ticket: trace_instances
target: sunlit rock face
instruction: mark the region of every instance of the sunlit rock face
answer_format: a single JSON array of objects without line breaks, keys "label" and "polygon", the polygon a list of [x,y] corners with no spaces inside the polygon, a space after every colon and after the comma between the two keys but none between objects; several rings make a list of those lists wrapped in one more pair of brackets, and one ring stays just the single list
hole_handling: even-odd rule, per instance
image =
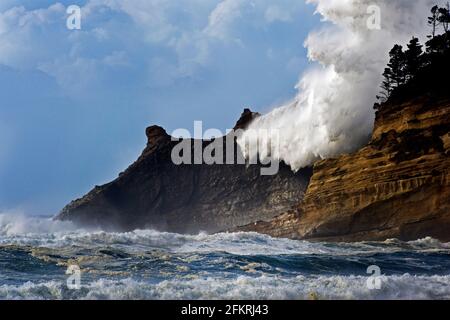
[{"label": "sunlit rock face", "polygon": [[444,241],[450,241],[450,98],[435,98],[424,95],[418,98],[409,98],[386,104],[377,112],[374,131],[370,143],[355,153],[317,162],[305,197],[295,208],[269,222],[261,222],[240,229],[257,231],[275,236],[332,241],[384,240],[390,238],[410,240],[431,236]]}]

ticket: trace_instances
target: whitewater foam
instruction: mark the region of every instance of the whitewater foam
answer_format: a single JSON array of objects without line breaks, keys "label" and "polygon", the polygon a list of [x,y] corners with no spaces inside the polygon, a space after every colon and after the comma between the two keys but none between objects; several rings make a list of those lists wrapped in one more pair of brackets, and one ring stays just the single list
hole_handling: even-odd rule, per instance
[{"label": "whitewater foam", "polygon": [[[311,298],[330,299],[450,299],[450,245],[430,238],[407,242],[392,239],[382,242],[336,243],[315,243],[285,239],[278,239],[255,233],[230,233],[185,235],[146,230],[118,233],[77,229],[71,224],[59,223],[46,218],[20,216],[20,218],[2,215],[0,223],[0,299],[307,299]],[[65,269],[72,264],[78,264],[82,271],[82,290],[69,290],[66,285]],[[384,275],[382,290],[367,290],[367,267],[374,264],[380,266]]]},{"label": "whitewater foam", "polygon": [[0,213],[0,236],[11,236],[33,234],[44,234],[73,231],[78,229],[70,222],[65,222],[53,220],[52,218],[38,217],[31,216],[19,213],[9,213],[11,214]]},{"label": "whitewater foam", "polygon": [[101,279],[84,286],[79,290],[68,290],[63,283],[55,281],[43,283],[33,283],[29,282],[19,286],[4,285],[0,287],[0,299],[161,299],[165,300],[170,299],[243,299],[256,300],[279,299],[291,299],[304,300],[312,297],[320,299],[450,299],[450,276],[413,276],[407,274],[399,276],[382,277],[382,290],[367,290],[367,277],[349,276],[326,276],[310,277],[300,276],[293,278],[285,278],[277,276],[268,276],[254,277],[240,276],[235,279],[207,278],[188,280],[175,280],[165,281],[155,284],[128,279],[118,281]]},{"label": "whitewater foam", "polygon": [[2,214],[0,218],[0,245],[16,245],[55,248],[74,246],[89,248],[110,247],[117,247],[130,252],[143,251],[153,249],[164,250],[176,253],[199,253],[222,252],[238,255],[273,255],[306,254],[331,254],[335,255],[358,254],[368,254],[372,252],[395,252],[405,250],[433,250],[450,249],[450,245],[431,238],[427,238],[410,242],[404,242],[393,239],[382,242],[365,242],[341,244],[325,243],[313,243],[306,241],[273,238],[264,234],[242,232],[234,233],[227,233],[187,235],[163,232],[152,230],[138,230],[122,233],[80,229],[68,222],[53,221],[49,218],[8,215]]}]

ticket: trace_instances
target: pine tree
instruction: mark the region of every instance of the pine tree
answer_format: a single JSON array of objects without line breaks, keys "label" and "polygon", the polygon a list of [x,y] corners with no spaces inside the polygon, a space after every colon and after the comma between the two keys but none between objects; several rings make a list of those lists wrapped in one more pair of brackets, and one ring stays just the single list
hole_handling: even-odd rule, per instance
[{"label": "pine tree", "polygon": [[378,99],[382,102],[383,102],[387,101],[391,94],[394,88],[393,84],[394,85],[392,77],[392,71],[389,67],[384,70],[383,77],[384,79],[381,85],[382,90],[377,98]]},{"label": "pine tree", "polygon": [[416,76],[419,70],[423,65],[423,52],[422,47],[423,47],[420,43],[418,38],[413,37],[407,46],[408,48],[404,54],[405,58],[405,67],[406,79],[408,80]]},{"label": "pine tree", "polygon": [[436,30],[439,23],[439,8],[436,4],[431,10],[432,15],[429,17],[428,18],[428,23],[432,28],[432,34],[429,36],[428,37],[432,39],[436,36]]},{"label": "pine tree", "polygon": [[[428,18],[429,23],[433,28],[433,33],[431,36],[427,36],[431,39],[426,43],[427,48],[426,51],[431,54],[431,59],[434,53],[441,54],[447,50],[450,47],[449,42],[450,12],[450,4],[447,3],[446,7],[442,7],[434,6],[431,11],[432,12],[432,16]],[[437,26],[442,25],[444,33],[439,35],[436,34],[437,30]]]},{"label": "pine tree", "polygon": [[[426,52],[424,53],[422,44],[420,44],[419,39],[415,37],[411,39],[405,52],[401,45],[395,45],[389,53],[390,59],[388,65],[383,74],[383,81],[381,85],[381,91],[377,98],[382,102],[388,100],[397,89],[418,75],[420,70],[429,66],[437,61],[441,63],[450,56],[450,4],[447,2],[446,8],[441,8],[435,5],[431,10],[431,15],[428,19],[428,23],[432,28],[431,33],[428,37],[429,39],[426,43]],[[438,28],[441,24],[445,33],[438,33]],[[381,108],[383,104],[376,103],[375,108]]]},{"label": "pine tree", "polygon": [[444,30],[443,41],[443,49],[444,51],[448,50],[450,46],[449,43],[449,35],[450,15],[450,6],[449,2],[447,2],[446,7],[440,8],[439,11],[440,15],[439,17],[439,21],[442,25]]},{"label": "pine tree", "polygon": [[389,53],[390,57],[390,61],[388,65],[389,69],[391,70],[392,80],[396,88],[400,86],[406,82],[406,75],[405,71],[406,63],[405,53],[403,51],[403,47],[399,45],[395,45]]},{"label": "pine tree", "polygon": [[450,5],[447,1],[447,3],[446,7],[440,8],[438,10],[438,14],[439,14],[438,18],[438,22],[441,24],[442,24],[444,31],[446,34],[449,30],[450,18]]}]

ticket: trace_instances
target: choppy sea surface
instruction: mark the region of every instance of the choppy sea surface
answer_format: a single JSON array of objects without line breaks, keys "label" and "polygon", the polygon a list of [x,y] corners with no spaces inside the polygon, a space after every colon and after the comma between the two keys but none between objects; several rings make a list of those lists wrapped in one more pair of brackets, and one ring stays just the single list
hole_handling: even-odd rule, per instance
[{"label": "choppy sea surface", "polygon": [[[55,222],[48,218],[37,218],[13,215],[0,215],[0,299],[450,299],[450,245],[430,238],[409,242],[402,242],[394,239],[382,242],[340,243],[315,243],[274,238],[256,233],[234,233],[186,235],[159,232],[151,230],[139,230],[127,233],[109,233],[96,230],[80,230],[68,223]],[[81,269],[79,287],[67,273],[68,266],[77,266]],[[378,278],[370,277],[367,271],[370,266],[378,266],[382,275]]]}]

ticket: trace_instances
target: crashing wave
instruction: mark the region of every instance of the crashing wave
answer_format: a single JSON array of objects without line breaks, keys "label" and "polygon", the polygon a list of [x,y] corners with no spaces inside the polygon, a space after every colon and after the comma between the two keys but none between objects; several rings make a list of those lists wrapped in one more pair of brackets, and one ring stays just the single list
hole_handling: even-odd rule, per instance
[{"label": "crashing wave", "polygon": [[81,290],[68,290],[63,283],[54,281],[42,283],[33,283],[29,282],[19,286],[4,285],[0,287],[0,299],[145,299],[246,299],[250,300],[285,299],[295,299],[299,300],[310,299],[439,299],[450,299],[450,276],[413,276],[407,274],[399,276],[382,277],[382,290],[368,290],[366,285],[367,277],[347,276],[329,276],[284,278],[277,276],[248,277],[244,276],[229,280],[225,279],[207,278],[182,281],[178,280],[164,281],[157,284],[153,284],[129,279],[124,279],[120,281],[101,279],[81,288]]},{"label": "crashing wave", "polygon": [[256,233],[223,233],[213,234],[201,233],[197,235],[186,235],[148,230],[136,230],[132,232],[118,233],[94,230],[90,231],[76,228],[73,224],[66,222],[54,221],[48,218],[10,215],[0,214],[0,245],[22,245],[55,248],[61,248],[69,246],[79,246],[89,248],[113,246],[119,246],[123,249],[133,252],[141,250],[160,249],[178,253],[197,252],[201,253],[222,252],[239,255],[266,255],[299,254],[329,254],[340,255],[377,252],[382,248],[386,252],[394,252],[404,250],[430,250],[449,249],[450,245],[431,238],[427,238],[410,242],[404,242],[397,240],[388,240],[384,242],[365,242],[342,244],[315,243],[285,239],[277,239],[269,236]]}]

